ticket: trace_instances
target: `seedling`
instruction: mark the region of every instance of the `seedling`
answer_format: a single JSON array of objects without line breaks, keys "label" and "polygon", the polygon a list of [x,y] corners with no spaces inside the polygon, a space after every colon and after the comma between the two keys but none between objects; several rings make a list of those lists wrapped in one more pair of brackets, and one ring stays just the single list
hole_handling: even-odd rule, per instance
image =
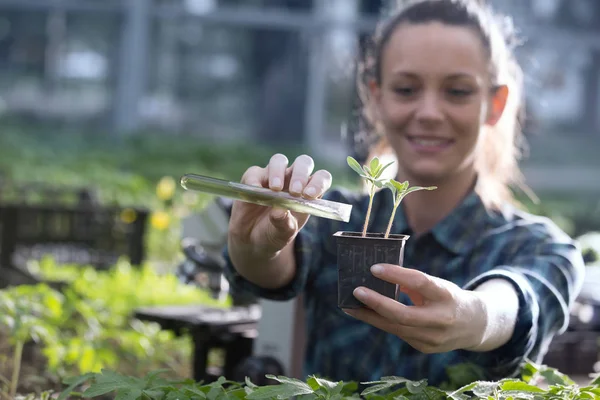
[{"label": "seedling", "polygon": [[[402,200],[408,193],[420,190],[432,190],[436,187],[414,187],[410,188],[408,182],[401,183],[392,179],[382,178],[382,174],[394,161],[382,165],[379,159],[375,157],[367,165],[361,166],[353,157],[347,157],[348,165],[368,184],[369,201],[362,234],[358,232],[339,231],[334,234],[336,238],[338,262],[338,307],[343,309],[350,308],[359,308],[365,306],[352,294],[357,286],[363,286],[375,291],[386,297],[396,298],[398,285],[375,277],[370,271],[371,266],[378,263],[384,263],[398,265],[403,265],[403,249],[409,236],[401,234],[390,234],[396,211]],[[367,233],[375,194],[378,189],[390,188],[393,198],[393,208],[387,228],[386,233]]]},{"label": "seedling", "polygon": [[386,179],[381,179],[382,172],[391,165],[393,161],[385,165],[381,164],[379,159],[375,157],[372,159],[369,166],[362,166],[352,157],[348,155],[347,160],[348,165],[362,178],[367,182],[369,191],[369,202],[362,234],[364,238],[366,235],[371,213],[373,200],[377,188],[381,188],[385,185]]},{"label": "seedling", "polygon": [[388,238],[398,206],[406,195],[412,192],[420,190],[433,190],[438,188],[434,186],[426,187],[417,186],[409,187],[409,182],[407,181],[401,183],[393,179],[382,179],[381,176],[384,170],[394,163],[394,161],[384,165],[380,163],[380,160],[376,157],[373,158],[368,166],[362,166],[352,157],[348,155],[347,160],[348,165],[362,178],[369,184],[369,202],[362,234],[365,238],[371,213],[373,200],[376,190],[386,187],[391,190],[393,197],[394,205],[385,234],[384,238]]},{"label": "seedling", "polygon": [[434,190],[438,188],[436,186],[424,187],[419,186],[409,187],[409,182],[405,181],[401,183],[393,179],[391,179],[385,182],[384,186],[390,189],[392,193],[394,203],[393,208],[384,237],[388,239],[390,232],[394,219],[398,207],[405,196],[412,192],[422,190]]}]

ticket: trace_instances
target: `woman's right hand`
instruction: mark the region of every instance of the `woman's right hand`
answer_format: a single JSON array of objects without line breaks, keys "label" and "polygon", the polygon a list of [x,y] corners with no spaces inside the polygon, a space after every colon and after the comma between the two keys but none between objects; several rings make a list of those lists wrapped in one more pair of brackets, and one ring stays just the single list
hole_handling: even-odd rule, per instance
[{"label": "woman's right hand", "polygon": [[[294,241],[298,232],[307,222],[309,215],[270,207],[262,206],[240,201],[235,201],[231,213],[229,228],[229,245],[236,247],[237,251],[245,249],[252,258],[270,258],[276,256],[278,252]],[[294,196],[301,196],[307,199],[313,199],[320,198],[330,188],[332,181],[332,175],[327,170],[318,170],[313,175],[314,163],[312,158],[306,155],[302,155],[296,158],[292,165],[288,166],[289,161],[284,154],[274,154],[266,167],[252,166],[243,175],[241,183],[270,189],[276,191],[285,191]]]}]

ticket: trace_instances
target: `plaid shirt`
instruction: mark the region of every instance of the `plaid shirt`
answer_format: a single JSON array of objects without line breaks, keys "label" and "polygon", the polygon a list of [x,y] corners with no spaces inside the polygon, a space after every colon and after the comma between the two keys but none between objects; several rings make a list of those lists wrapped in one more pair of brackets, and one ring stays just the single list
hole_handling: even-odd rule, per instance
[{"label": "plaid shirt", "polygon": [[[438,385],[447,380],[446,367],[456,364],[470,362],[480,366],[487,374],[486,379],[497,379],[517,374],[519,365],[525,357],[540,363],[553,336],[566,330],[569,320],[569,309],[581,287],[584,271],[582,256],[573,241],[548,219],[531,215],[508,206],[499,213],[486,210],[477,193],[473,192],[445,219],[426,234],[407,240],[403,265],[452,282],[465,289],[471,289],[491,278],[502,278],[512,283],[518,292],[520,307],[514,334],[508,343],[491,352],[472,352],[459,350],[436,354],[422,354],[399,338],[346,315],[337,306],[337,265],[336,244],[332,234],[338,231],[361,231],[368,203],[368,195],[352,194],[342,189],[331,189],[324,198],[353,205],[352,217],[348,223],[312,217],[296,238],[297,275],[288,286],[277,290],[263,290],[251,284],[235,272],[225,250],[226,265],[225,274],[232,285],[271,300],[288,300],[303,292],[305,301],[307,338],[304,372],[335,380],[371,381],[386,376],[399,376],[415,380],[427,378],[430,384]],[[392,196],[388,189],[375,194],[369,232],[384,232],[392,209]],[[391,233],[412,234],[402,210],[399,206]],[[399,301],[410,304],[408,297],[402,293]]]}]

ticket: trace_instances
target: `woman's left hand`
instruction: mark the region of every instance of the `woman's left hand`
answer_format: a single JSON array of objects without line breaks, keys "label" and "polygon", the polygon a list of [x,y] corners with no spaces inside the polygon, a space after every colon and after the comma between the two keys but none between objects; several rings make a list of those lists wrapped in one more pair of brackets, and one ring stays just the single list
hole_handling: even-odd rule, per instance
[{"label": "woman's left hand", "polygon": [[343,309],[347,314],[397,336],[419,351],[426,353],[439,353],[459,349],[476,348],[482,342],[487,321],[486,309],[483,301],[476,293],[462,289],[451,282],[428,275],[420,271],[389,264],[379,264],[371,268],[373,275],[385,281],[399,285],[399,291],[406,293],[414,305],[406,305],[363,287],[357,288],[354,292],[355,297],[365,304],[366,308],[354,309]]}]

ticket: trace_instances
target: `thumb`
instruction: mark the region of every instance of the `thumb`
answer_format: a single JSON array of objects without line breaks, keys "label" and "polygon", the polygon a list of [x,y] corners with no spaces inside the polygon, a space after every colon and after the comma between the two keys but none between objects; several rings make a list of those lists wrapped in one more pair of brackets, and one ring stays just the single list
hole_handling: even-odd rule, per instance
[{"label": "thumb", "polygon": [[297,221],[289,210],[274,208],[270,211],[269,219],[274,230],[268,233],[270,241],[277,243],[285,242],[286,243],[294,236],[297,230]]}]

